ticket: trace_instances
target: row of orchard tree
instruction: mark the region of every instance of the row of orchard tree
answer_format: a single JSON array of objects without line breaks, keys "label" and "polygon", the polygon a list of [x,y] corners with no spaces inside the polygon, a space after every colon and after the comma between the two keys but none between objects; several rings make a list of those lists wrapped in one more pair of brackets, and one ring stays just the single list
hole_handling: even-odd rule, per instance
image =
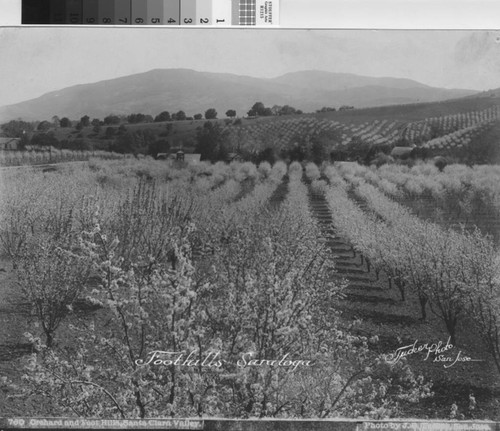
[{"label": "row of orchard tree", "polygon": [[[157,181],[137,179],[146,176],[145,166],[136,161],[130,166],[97,163],[61,180],[35,174],[9,195],[3,211],[9,211],[10,223],[25,223],[28,229],[19,229],[25,240],[13,254],[21,290],[32,307],[44,336],[27,334],[38,351],[29,360],[18,396],[35,398],[41,396],[53,415],[72,414],[85,417],[125,418],[214,416],[243,418],[254,417],[383,417],[400,414],[402,406],[430,395],[429,387],[401,362],[392,368],[369,349],[377,340],[356,335],[338,322],[337,304],[341,297],[342,283],[331,280],[332,260],[320,238],[319,228],[309,212],[307,188],[301,181],[303,168],[296,163],[287,170],[286,164],[216,164],[158,173]],[[83,299],[96,313],[82,313],[75,298]],[[24,211],[39,218],[11,217]],[[173,184],[164,183],[167,175]]]},{"label": "row of orchard tree", "polygon": [[[404,302],[410,294],[418,299],[422,321],[426,319],[429,310],[443,322],[453,345],[460,343],[458,329],[460,324],[473,325],[483,339],[500,373],[500,260],[498,251],[490,237],[481,234],[478,229],[459,231],[451,227],[443,227],[420,218],[404,207],[390,199],[375,187],[363,181],[352,172],[352,167],[346,165],[339,171],[331,166],[324,171],[331,186],[323,189],[331,211],[334,224],[340,235],[345,237],[367,261],[368,269],[373,268],[378,278],[382,270],[387,276],[389,285],[397,288]],[[367,207],[364,211],[352,198],[351,193]]]}]

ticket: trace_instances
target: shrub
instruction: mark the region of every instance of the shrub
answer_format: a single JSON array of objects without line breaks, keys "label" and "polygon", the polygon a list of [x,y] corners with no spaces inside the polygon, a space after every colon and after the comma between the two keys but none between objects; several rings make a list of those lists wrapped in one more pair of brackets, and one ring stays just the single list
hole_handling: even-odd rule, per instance
[{"label": "shrub", "polygon": [[326,181],[322,180],[313,180],[311,184],[311,188],[313,192],[313,193],[320,194],[324,194],[328,187]]},{"label": "shrub", "polygon": [[272,171],[272,168],[269,162],[261,162],[258,167],[258,171],[262,179],[268,178],[270,175]]},{"label": "shrub", "polygon": [[303,173],[303,169],[301,164],[296,161],[291,163],[288,170],[288,174],[291,179],[294,178],[298,178],[298,179],[302,178]]},{"label": "shrub", "polygon": [[309,180],[311,181],[318,180],[320,177],[320,172],[316,164],[309,162],[311,163],[307,163],[305,170],[306,175]]}]

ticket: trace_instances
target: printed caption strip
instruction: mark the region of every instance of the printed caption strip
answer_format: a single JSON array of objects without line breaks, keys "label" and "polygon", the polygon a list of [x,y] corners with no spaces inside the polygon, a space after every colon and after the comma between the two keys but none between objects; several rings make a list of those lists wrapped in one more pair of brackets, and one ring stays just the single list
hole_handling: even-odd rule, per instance
[{"label": "printed caption strip", "polygon": [[168,26],[194,26],[198,27],[215,26],[279,26],[279,0],[22,0],[22,17],[21,21],[23,25],[107,25]]}]

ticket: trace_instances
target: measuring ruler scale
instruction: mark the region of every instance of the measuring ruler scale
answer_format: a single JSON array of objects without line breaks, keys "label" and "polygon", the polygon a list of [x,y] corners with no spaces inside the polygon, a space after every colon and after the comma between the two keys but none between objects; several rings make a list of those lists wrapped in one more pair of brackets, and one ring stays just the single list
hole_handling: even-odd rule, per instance
[{"label": "measuring ruler scale", "polygon": [[279,26],[279,0],[22,0],[22,17],[21,21],[23,25],[37,25],[41,24],[56,25],[98,25],[102,26],[113,25],[152,26],[194,26],[198,27],[223,26]]}]

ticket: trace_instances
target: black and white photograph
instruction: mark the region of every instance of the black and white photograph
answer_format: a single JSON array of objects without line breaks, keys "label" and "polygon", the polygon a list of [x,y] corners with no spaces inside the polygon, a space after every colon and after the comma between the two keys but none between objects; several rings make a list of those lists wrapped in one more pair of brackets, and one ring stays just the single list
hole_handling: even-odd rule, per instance
[{"label": "black and white photograph", "polygon": [[[197,419],[314,420],[376,421],[389,419],[476,423],[472,429],[493,430],[500,416],[500,32],[479,30],[199,29],[72,27],[0,27],[0,330],[0,417],[53,418],[100,420],[143,419],[192,419],[179,428],[197,428]],[[33,419],[32,426],[51,427],[44,419]]]}]

